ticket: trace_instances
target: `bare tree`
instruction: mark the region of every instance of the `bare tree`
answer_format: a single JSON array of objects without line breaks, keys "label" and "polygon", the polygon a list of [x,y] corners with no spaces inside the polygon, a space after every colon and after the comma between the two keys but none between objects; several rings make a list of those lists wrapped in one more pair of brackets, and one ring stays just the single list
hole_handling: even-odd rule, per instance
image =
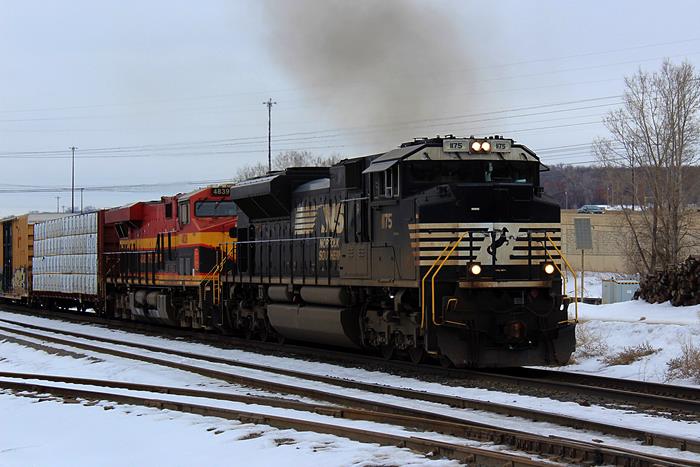
[{"label": "bare tree", "polygon": [[[633,76],[625,78],[625,89],[622,108],[611,111],[603,120],[611,135],[608,139],[594,140],[594,151],[598,159],[606,165],[626,168],[622,173],[627,174],[631,206],[624,206],[623,210],[630,230],[635,262],[639,272],[650,272],[679,262],[689,240],[689,213],[684,171],[698,160],[697,152],[700,133],[698,114],[700,110],[700,80],[693,66],[686,62],[676,66],[667,60],[662,65],[660,70],[654,73],[639,71]],[[631,208],[636,205],[640,208],[638,216],[632,215]]]},{"label": "bare tree", "polygon": [[[272,161],[273,171],[280,170],[291,167],[326,166],[331,166],[343,158],[338,155],[324,156],[319,156],[307,151],[287,151],[276,155]],[[239,169],[234,180],[239,181],[255,177],[262,176],[268,173],[267,165],[262,163],[258,163],[253,165],[244,166]]]},{"label": "bare tree", "polygon": [[255,163],[257,164],[243,166],[239,168],[234,179],[235,182],[246,180],[252,178],[261,176],[266,174],[268,169],[267,164],[259,163]]}]

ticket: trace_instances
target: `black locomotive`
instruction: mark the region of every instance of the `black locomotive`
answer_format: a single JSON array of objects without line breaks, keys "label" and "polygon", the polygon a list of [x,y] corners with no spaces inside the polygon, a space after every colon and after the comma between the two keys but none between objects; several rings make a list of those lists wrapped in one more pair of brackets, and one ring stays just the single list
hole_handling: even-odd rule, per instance
[{"label": "black locomotive", "polygon": [[240,210],[234,241],[224,247],[228,263],[216,288],[223,297],[213,316],[218,326],[264,336],[375,350],[388,358],[404,354],[417,363],[428,357],[439,358],[444,364],[473,367],[494,367],[566,363],[573,351],[575,323],[567,319],[568,298],[563,295],[559,271],[560,207],[544,196],[538,175],[546,168],[529,148],[503,138],[449,138],[417,139],[387,153],[345,160],[329,168],[290,168],[234,185],[230,194]]}]

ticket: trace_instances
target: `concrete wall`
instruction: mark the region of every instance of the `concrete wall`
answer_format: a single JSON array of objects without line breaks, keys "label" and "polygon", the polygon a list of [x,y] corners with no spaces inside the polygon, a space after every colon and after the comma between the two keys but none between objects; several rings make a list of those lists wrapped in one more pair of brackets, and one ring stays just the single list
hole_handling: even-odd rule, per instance
[{"label": "concrete wall", "polygon": [[[579,214],[574,210],[562,210],[562,242],[563,252],[573,267],[577,270],[581,269],[581,250],[576,250],[574,224],[574,218],[587,217],[591,219],[593,246],[593,250],[586,250],[584,260],[586,271],[635,273],[626,262],[625,245],[629,231],[623,212],[608,211],[603,214]],[[693,221],[693,229],[696,235],[700,236],[700,212],[697,212]],[[700,255],[700,247],[691,253]]]}]

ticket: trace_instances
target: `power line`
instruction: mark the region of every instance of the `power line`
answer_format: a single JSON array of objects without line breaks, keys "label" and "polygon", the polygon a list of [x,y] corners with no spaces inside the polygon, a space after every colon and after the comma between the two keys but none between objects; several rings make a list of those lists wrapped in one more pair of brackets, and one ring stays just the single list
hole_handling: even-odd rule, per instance
[{"label": "power line", "polygon": [[[618,101],[601,104],[597,104],[566,109],[556,109],[517,115],[503,115],[510,113],[522,111],[542,109],[582,103],[597,102],[614,99],[619,99],[620,95],[605,96],[506,109],[501,109],[493,111],[456,115],[445,117],[411,120],[402,122],[368,126],[359,126],[336,129],[292,132],[281,134],[274,138],[275,142],[284,142],[323,138],[340,137],[344,135],[370,131],[384,131],[391,128],[405,128],[423,123],[438,122],[442,125],[451,120],[457,120],[450,124],[476,123],[493,120],[550,114],[605,107],[618,104]],[[234,146],[244,144],[255,144],[264,140],[263,136],[245,137],[175,143],[147,144],[143,145],[84,148],[81,152],[85,154],[100,153],[104,154],[134,151],[163,151],[180,150],[198,146]],[[59,150],[46,150],[42,151],[10,151],[0,152],[0,157],[46,155],[59,155],[63,152]],[[464,120],[465,118],[474,117],[493,116],[502,115],[501,117],[488,119]],[[291,139],[292,135],[303,137]]]}]

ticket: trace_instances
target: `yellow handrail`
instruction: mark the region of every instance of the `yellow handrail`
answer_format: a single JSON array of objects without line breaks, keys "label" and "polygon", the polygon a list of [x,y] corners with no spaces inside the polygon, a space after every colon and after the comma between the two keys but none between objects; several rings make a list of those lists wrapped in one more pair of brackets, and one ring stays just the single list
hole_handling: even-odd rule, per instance
[{"label": "yellow handrail", "polygon": [[223,254],[221,261],[214,266],[205,277],[205,279],[201,281],[200,286],[203,290],[208,283],[212,283],[212,299],[214,304],[216,305],[219,303],[220,285],[220,277],[216,276],[223,270],[225,264],[228,259],[228,254]]},{"label": "yellow handrail", "polygon": [[431,297],[432,311],[431,313],[432,317],[432,321],[434,325],[438,324],[435,319],[435,278],[442,268],[448,259],[457,247],[462,240],[469,232],[464,232],[457,240],[431,277]]},{"label": "yellow handrail", "polygon": [[[574,283],[575,322],[578,323],[578,299],[577,278],[577,274],[561,251],[557,246],[549,234],[545,232],[545,236],[551,244],[568,269],[571,271]],[[552,256],[547,249],[546,242],[542,242],[545,252],[553,262],[554,265],[562,277],[563,278],[564,292],[566,295],[566,274],[561,270]]]},{"label": "yellow handrail", "polygon": [[[425,282],[427,278],[430,273],[435,267],[442,257],[445,252],[450,248],[452,242],[448,242],[446,246],[440,253],[424,276],[421,281],[421,329],[425,329]],[[419,256],[419,265],[420,263],[420,254]]]}]

